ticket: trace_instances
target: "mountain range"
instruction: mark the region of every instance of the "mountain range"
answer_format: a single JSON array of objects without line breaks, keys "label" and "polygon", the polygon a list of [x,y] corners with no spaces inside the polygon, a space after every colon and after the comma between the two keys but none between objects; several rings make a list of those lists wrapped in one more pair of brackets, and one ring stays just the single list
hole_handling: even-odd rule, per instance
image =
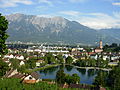
[{"label": "mountain range", "polygon": [[91,44],[92,45],[98,44],[96,43],[99,42],[100,39],[102,39],[104,43],[119,43],[120,41],[120,29],[109,29],[95,30],[86,26],[83,25],[75,21],[71,21],[66,19],[62,17],[53,17],[51,18],[41,17],[33,15],[29,15],[21,14],[18,13],[16,14],[7,15],[6,17],[9,22],[9,24],[7,32],[9,35],[9,37],[7,41],[14,41],[31,42],[35,42],[33,43],[40,42],[57,43],[70,43],[74,44],[75,43],[85,45]]}]

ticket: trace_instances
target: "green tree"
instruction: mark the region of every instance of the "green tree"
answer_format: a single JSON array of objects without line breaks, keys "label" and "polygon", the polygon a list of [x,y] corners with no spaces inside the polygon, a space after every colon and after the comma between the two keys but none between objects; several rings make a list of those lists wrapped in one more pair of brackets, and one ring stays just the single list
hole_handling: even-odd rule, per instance
[{"label": "green tree", "polygon": [[80,77],[76,74],[72,74],[72,79],[71,83],[76,84],[76,83],[80,83]]},{"label": "green tree", "polygon": [[34,58],[30,58],[32,59],[27,60],[26,65],[25,64],[26,68],[31,68],[29,69],[35,68],[36,64],[36,60]]},{"label": "green tree", "polygon": [[47,53],[45,56],[45,61],[49,63],[47,64],[56,63],[56,59],[55,58],[52,54],[53,53]]},{"label": "green tree", "polygon": [[66,63],[68,64],[72,64],[73,60],[72,57],[68,56],[66,59]]},{"label": "green tree", "polygon": [[118,46],[117,43],[111,43],[113,44],[109,46],[111,47],[117,47]]},{"label": "green tree", "polygon": [[12,69],[13,68],[14,69],[18,69],[19,67],[19,60],[15,59],[10,59]]},{"label": "green tree", "polygon": [[56,74],[56,79],[57,83],[62,84],[66,83],[65,82],[65,74],[63,69],[62,69],[58,70],[58,72]]},{"label": "green tree", "polygon": [[7,49],[5,43],[5,42],[8,37],[8,34],[7,36],[6,31],[8,27],[8,22],[5,17],[0,14],[0,55],[6,54],[7,53]]},{"label": "green tree", "polygon": [[6,72],[9,68],[7,64],[8,63],[3,62],[2,58],[1,60],[0,58],[0,77],[4,75],[5,75]]},{"label": "green tree", "polygon": [[108,76],[107,72],[99,71],[96,77],[95,76],[94,84],[98,86],[101,85],[102,86],[106,86],[107,74]]},{"label": "green tree", "polygon": [[71,78],[73,77],[68,74],[67,74],[63,77],[65,77],[65,81],[67,84],[71,84],[73,78]]},{"label": "green tree", "polygon": [[64,60],[62,55],[57,55],[57,60],[58,58],[59,63],[64,63]]},{"label": "green tree", "polygon": [[110,90],[120,90],[120,64],[117,68],[116,66],[112,71],[110,71],[107,82],[108,86],[112,89]]},{"label": "green tree", "polygon": [[19,67],[18,70],[19,72],[24,73],[26,69],[26,67],[27,66],[23,65]]}]

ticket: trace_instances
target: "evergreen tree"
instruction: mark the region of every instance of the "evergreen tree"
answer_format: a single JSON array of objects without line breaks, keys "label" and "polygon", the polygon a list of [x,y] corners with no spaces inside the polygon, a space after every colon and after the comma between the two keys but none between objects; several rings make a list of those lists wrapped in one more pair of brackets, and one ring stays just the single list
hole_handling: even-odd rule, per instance
[{"label": "evergreen tree", "polygon": [[72,57],[68,56],[66,59],[66,63],[68,64],[72,64],[73,60]]},{"label": "evergreen tree", "polygon": [[56,81],[60,84],[64,84],[65,82],[65,74],[63,69],[61,69],[57,72],[56,77]]},{"label": "evergreen tree", "polygon": [[113,90],[120,90],[120,63],[117,68],[116,66],[112,71],[110,71],[107,82],[108,87],[112,88],[110,89]]},{"label": "evergreen tree", "polygon": [[7,53],[7,49],[5,43],[5,42],[8,37],[7,33],[6,32],[6,31],[8,27],[8,22],[5,17],[0,14],[0,55],[2,55]]},{"label": "evergreen tree", "polygon": [[95,77],[94,84],[98,86],[101,85],[102,86],[106,86],[107,74],[107,72],[99,71],[97,76]]},{"label": "evergreen tree", "polygon": [[0,58],[0,76],[1,78],[4,74],[5,75],[6,72],[9,68],[7,64],[8,63],[3,62],[2,58],[1,60]]}]

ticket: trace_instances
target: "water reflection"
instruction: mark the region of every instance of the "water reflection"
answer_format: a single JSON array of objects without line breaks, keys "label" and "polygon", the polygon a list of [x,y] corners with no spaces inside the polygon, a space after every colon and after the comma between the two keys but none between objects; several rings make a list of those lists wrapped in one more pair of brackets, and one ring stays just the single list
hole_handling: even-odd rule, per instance
[{"label": "water reflection", "polygon": [[93,69],[88,69],[87,74],[88,72],[88,77],[94,76],[95,74],[95,70]]},{"label": "water reflection", "polygon": [[95,77],[99,71],[100,71],[102,70],[92,69],[86,69],[76,68],[68,65],[64,66],[66,65],[62,65],[60,66],[54,67],[47,69],[39,71],[37,72],[40,74],[40,78],[45,79],[55,79],[56,78],[56,74],[58,70],[63,69],[65,73],[70,74],[71,75],[75,73],[79,75],[80,77],[80,83],[91,84],[93,83]]},{"label": "water reflection", "polygon": [[55,66],[57,67],[53,67],[46,69],[38,71],[41,73],[44,73],[45,75],[54,73],[57,69],[58,71],[58,67],[60,66]]},{"label": "water reflection", "polygon": [[81,73],[83,75],[87,74],[86,73],[86,69],[78,68],[77,67],[77,71]]},{"label": "water reflection", "polygon": [[65,67],[67,71],[71,71],[73,68],[73,66],[65,65]]}]

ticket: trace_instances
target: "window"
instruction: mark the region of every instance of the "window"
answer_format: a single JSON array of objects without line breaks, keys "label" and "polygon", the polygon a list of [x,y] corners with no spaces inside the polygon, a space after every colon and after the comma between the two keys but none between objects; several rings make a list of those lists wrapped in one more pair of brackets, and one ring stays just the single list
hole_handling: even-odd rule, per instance
[{"label": "window", "polygon": [[29,78],[30,79],[32,79],[31,75]]}]

